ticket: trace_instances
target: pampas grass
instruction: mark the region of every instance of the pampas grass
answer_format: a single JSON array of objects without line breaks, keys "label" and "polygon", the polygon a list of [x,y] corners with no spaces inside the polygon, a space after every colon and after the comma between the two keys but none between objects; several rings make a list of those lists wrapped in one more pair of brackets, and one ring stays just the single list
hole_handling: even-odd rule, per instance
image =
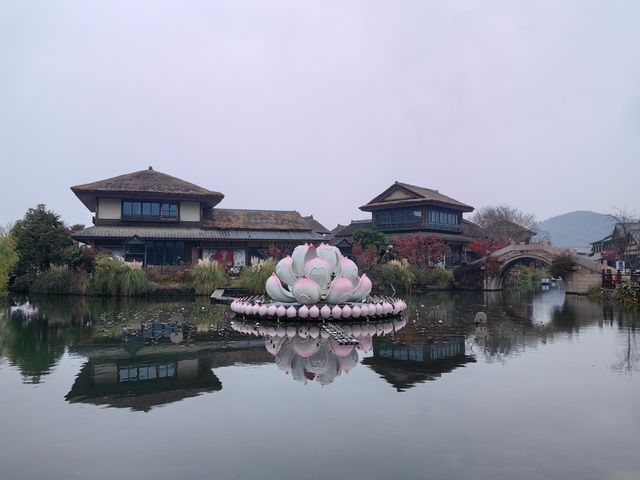
[{"label": "pampas grass", "polygon": [[66,265],[60,266],[52,264],[49,269],[38,274],[30,289],[33,293],[48,294],[66,294],[70,292],[72,281],[72,273]]},{"label": "pampas grass", "polygon": [[132,296],[141,295],[147,292],[149,285],[148,277],[140,262],[127,262],[105,255],[100,255],[96,257],[96,265],[92,280],[93,291],[97,294],[116,296]]},{"label": "pampas grass", "polygon": [[197,295],[211,295],[216,288],[223,286],[226,282],[227,276],[223,266],[216,261],[210,261],[206,259],[200,259],[194,270],[193,283]]},{"label": "pampas grass", "polygon": [[272,257],[265,260],[261,260],[256,257],[252,257],[250,266],[244,267],[242,269],[239,278],[239,285],[249,293],[254,295],[259,294],[266,294],[265,285],[266,281],[275,271],[276,262]]}]

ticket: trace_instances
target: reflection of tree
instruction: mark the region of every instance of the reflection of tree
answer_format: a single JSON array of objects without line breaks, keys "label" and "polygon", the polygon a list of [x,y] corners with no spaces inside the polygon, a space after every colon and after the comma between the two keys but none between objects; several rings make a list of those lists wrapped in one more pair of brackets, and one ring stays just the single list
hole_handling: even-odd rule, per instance
[{"label": "reflection of tree", "polygon": [[41,317],[27,318],[22,311],[11,312],[9,317],[2,326],[2,339],[4,346],[4,353],[11,364],[19,369],[27,383],[40,383],[42,376],[47,374],[63,355],[66,346],[77,337],[79,330],[78,325],[62,325],[50,322]]},{"label": "reflection of tree", "polygon": [[98,344],[106,342],[119,342],[123,327],[139,325],[141,321],[159,319],[164,320],[169,318],[173,312],[181,312],[186,320],[195,323],[199,331],[216,330],[223,316],[225,306],[194,302],[156,302],[138,299],[115,299],[108,297],[43,296],[19,300],[17,305],[12,306],[8,304],[2,309],[3,317],[0,316],[0,354],[7,357],[11,364],[17,366],[28,382],[39,383],[42,376],[47,374],[64,353],[65,347],[81,344]]},{"label": "reflection of tree", "polygon": [[619,328],[626,331],[626,336],[619,350],[618,357],[618,361],[612,365],[612,370],[630,375],[635,371],[640,370],[640,349],[638,345],[638,333],[636,329],[640,319],[640,313],[636,310],[626,310],[620,309],[617,313]]}]

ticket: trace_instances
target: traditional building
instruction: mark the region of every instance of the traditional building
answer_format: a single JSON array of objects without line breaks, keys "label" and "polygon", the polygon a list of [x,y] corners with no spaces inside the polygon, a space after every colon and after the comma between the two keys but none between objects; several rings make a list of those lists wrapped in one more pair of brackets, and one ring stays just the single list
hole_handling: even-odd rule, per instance
[{"label": "traditional building", "polygon": [[636,269],[640,264],[640,222],[629,222],[625,223],[617,223],[614,228],[611,234],[600,240],[591,243],[591,255],[601,259],[607,251],[620,260],[624,260],[627,264],[627,268]]},{"label": "traditional building", "polygon": [[445,195],[435,190],[396,181],[393,185],[364,205],[359,208],[366,212],[371,212],[372,216],[371,221],[356,221],[332,234],[331,243],[345,251],[349,249],[352,243],[353,233],[360,228],[373,228],[382,232],[391,240],[409,234],[426,234],[438,237],[450,247],[447,257],[447,265],[455,265],[465,260],[466,247],[473,239],[465,234],[463,228],[463,214],[474,211],[473,207]]},{"label": "traditional building", "polygon": [[291,247],[303,242],[321,242],[324,235],[315,231],[318,227],[295,211],[222,209],[216,207],[225,195],[157,171],[148,169],[70,188],[94,215],[93,226],[73,233],[72,238],[124,257],[126,261],[135,260],[148,265],[171,265],[194,264],[199,258],[215,259],[229,266],[240,267],[248,263],[252,257],[262,257],[268,245],[275,244],[282,247]]}]

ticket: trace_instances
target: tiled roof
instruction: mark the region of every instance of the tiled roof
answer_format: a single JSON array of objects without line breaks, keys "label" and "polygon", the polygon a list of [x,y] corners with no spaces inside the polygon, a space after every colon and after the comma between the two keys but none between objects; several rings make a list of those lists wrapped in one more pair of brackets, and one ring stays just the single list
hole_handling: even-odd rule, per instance
[{"label": "tiled roof", "polygon": [[125,239],[137,236],[143,239],[208,240],[267,240],[302,241],[320,241],[324,238],[315,232],[307,231],[254,230],[230,230],[170,227],[104,226],[93,226],[86,229],[73,233],[72,238],[79,241],[98,239]]},{"label": "tiled roof", "polygon": [[[379,195],[366,204],[360,207],[362,210],[367,211],[382,207],[409,206],[424,203],[431,203],[456,209],[462,211],[469,212],[473,211],[473,207],[443,194],[436,190],[396,181],[396,182]],[[390,200],[384,200],[393,190],[400,190],[408,193],[410,197]]]}]

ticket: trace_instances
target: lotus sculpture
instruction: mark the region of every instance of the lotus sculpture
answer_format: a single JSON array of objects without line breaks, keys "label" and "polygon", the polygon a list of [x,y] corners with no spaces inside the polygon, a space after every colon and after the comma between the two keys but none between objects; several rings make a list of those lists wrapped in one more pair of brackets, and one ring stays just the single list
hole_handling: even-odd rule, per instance
[{"label": "lotus sculpture", "polygon": [[366,274],[359,275],[357,265],[350,259],[343,256],[338,248],[322,243],[317,247],[307,244],[297,246],[291,255],[282,259],[277,263],[274,274],[266,281],[265,289],[268,296],[246,297],[232,302],[231,307],[232,311],[238,314],[263,317],[276,317],[284,319],[354,319],[397,315],[406,308],[406,303],[400,299],[389,297],[371,297],[372,283]]}]

